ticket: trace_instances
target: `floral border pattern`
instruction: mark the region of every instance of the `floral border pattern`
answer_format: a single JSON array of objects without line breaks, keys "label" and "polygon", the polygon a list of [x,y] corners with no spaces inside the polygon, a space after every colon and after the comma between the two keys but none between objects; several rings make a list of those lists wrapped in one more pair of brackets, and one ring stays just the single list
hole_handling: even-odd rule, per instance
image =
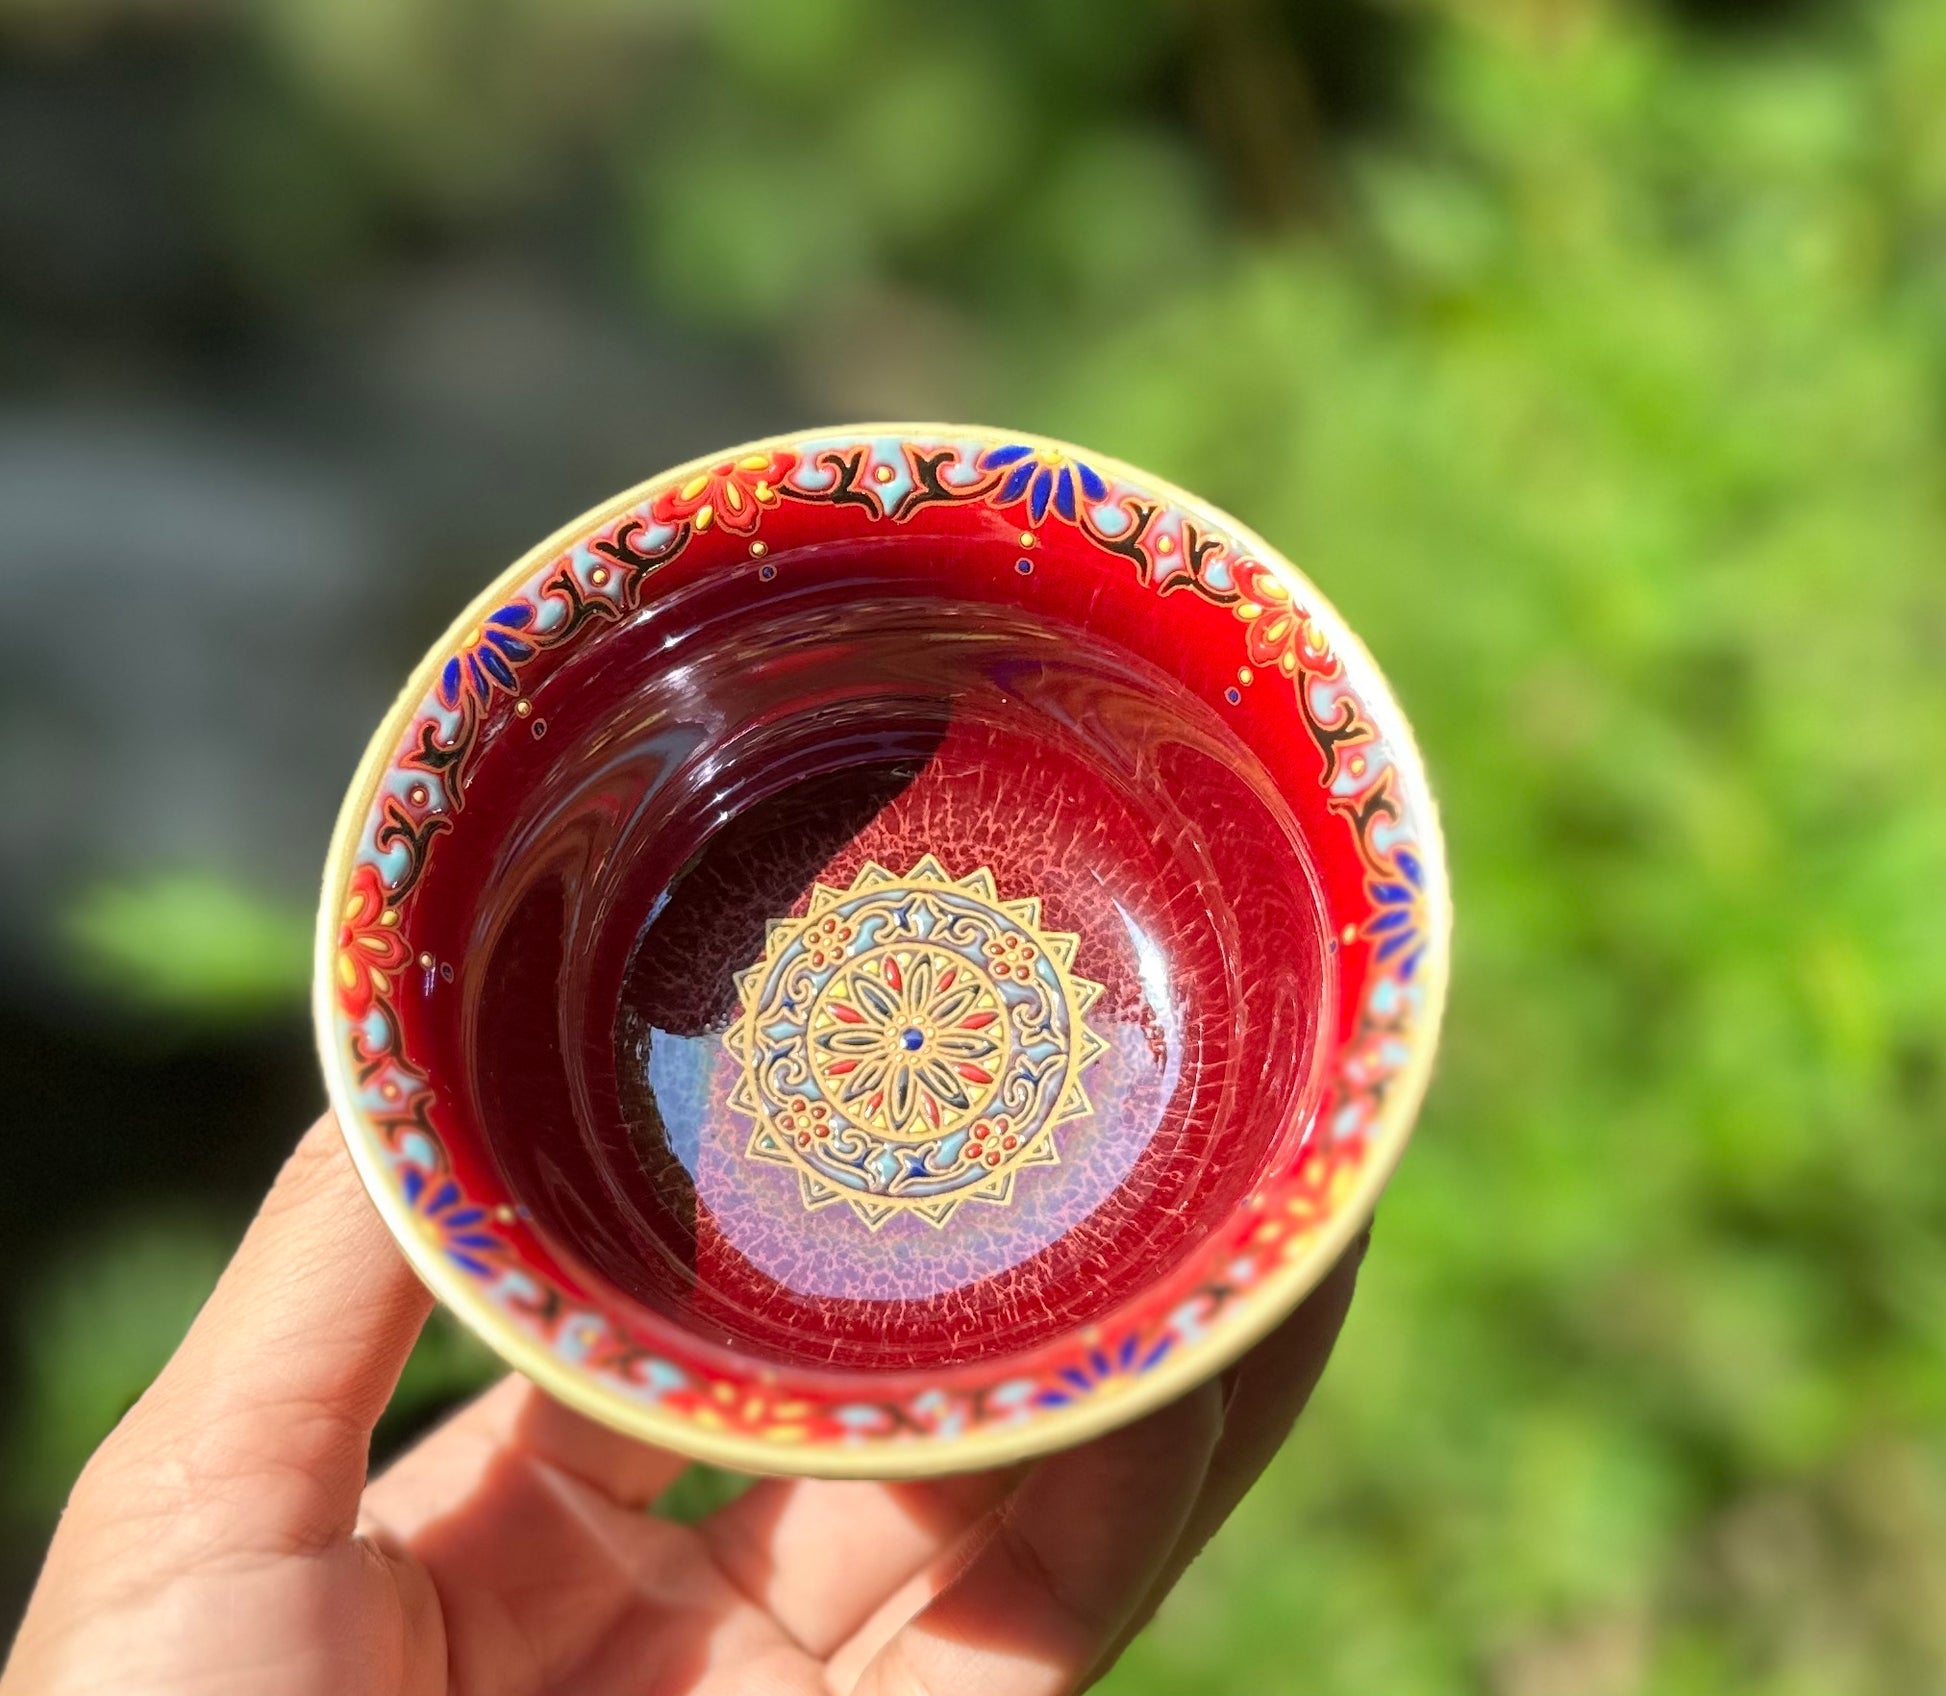
[{"label": "floral border pattern", "polygon": [[[1178,501],[1051,443],[947,431],[936,435],[857,432],[762,445],[654,487],[648,497],[551,558],[448,653],[376,786],[343,887],[326,891],[332,921],[320,970],[329,989],[328,1032],[349,1098],[350,1134],[368,1136],[414,1230],[499,1314],[569,1376],[709,1433],[785,1447],[950,1439],[1013,1427],[1113,1395],[1204,1340],[1249,1292],[1302,1255],[1338,1219],[1369,1160],[1383,1106],[1433,1042],[1443,984],[1420,970],[1438,935],[1444,864],[1414,764],[1400,765],[1319,613],[1299,600],[1303,582]],[[638,608],[650,579],[708,529],[757,538],[765,517],[787,501],[847,507],[894,526],[937,503],[984,503],[1023,525],[1023,545],[1045,524],[1071,526],[1160,597],[1181,592],[1230,612],[1242,626],[1238,683],[1283,682],[1321,759],[1320,781],[1362,860],[1368,915],[1341,938],[1371,945],[1365,988],[1303,1153],[1197,1253],[1188,1295],[1164,1312],[1139,1312],[1113,1335],[1092,1327],[1069,1346],[1037,1351],[1031,1371],[966,1388],[929,1387],[879,1400],[814,1396],[767,1373],[735,1378],[643,1345],[607,1317],[523,1265],[506,1234],[517,1212],[463,1195],[432,1117],[434,1090],[406,1055],[393,995],[406,972],[433,966],[406,943],[411,898],[440,836],[463,808],[467,769],[487,713],[519,695],[523,667]]]}]

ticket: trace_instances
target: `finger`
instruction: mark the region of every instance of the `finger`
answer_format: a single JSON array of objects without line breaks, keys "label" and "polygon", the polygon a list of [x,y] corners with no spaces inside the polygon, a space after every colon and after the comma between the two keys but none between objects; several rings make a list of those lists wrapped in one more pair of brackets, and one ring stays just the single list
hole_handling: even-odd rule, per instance
[{"label": "finger", "polygon": [[893,1638],[935,1596],[966,1558],[963,1545],[956,1558],[950,1555],[934,1562],[931,1567],[914,1574],[892,1591],[854,1633],[826,1661],[826,1680],[832,1691],[853,1692],[864,1671]]},{"label": "finger", "polygon": [[645,1508],[671,1484],[687,1464],[682,1458],[615,1433],[554,1401],[526,1379],[511,1375],[472,1401],[407,1451],[373,1481],[366,1493],[367,1509],[393,1531],[409,1536],[432,1516],[445,1510],[488,1465],[511,1455],[584,1483],[624,1508]]},{"label": "finger", "polygon": [[1326,1277],[1294,1313],[1223,1376],[1224,1427],[1200,1493],[1178,1541],[1146,1595],[1100,1661],[1097,1672],[1105,1672],[1139,1632],[1278,1452],[1316,1387],[1344,1323],[1370,1237],[1369,1227],[1349,1248]]},{"label": "finger", "polygon": [[1020,1476],[1019,1468],[909,1484],[776,1479],[764,1481],[703,1521],[698,1528],[717,1566],[809,1653],[824,1659],[855,1634],[889,1596],[936,1560],[1002,1499]]},{"label": "finger", "polygon": [[355,1173],[334,1120],[328,1114],[308,1131],[284,1167],[236,1254],[175,1355],[89,1469],[114,1480],[110,1495],[138,1489],[153,1506],[179,1505],[176,1523],[211,1547],[317,1548],[351,1533],[365,1476],[370,1436],[430,1307],[431,1298],[404,1262]]},{"label": "finger", "polygon": [[[694,1530],[640,1511],[684,1463],[568,1415],[522,1379],[510,1378],[474,1401],[372,1483],[366,1494],[365,1525],[421,1562],[441,1595],[452,1690],[574,1691],[579,1696],[617,1696],[652,1689],[689,1689],[703,1666],[763,1666],[780,1678],[789,1671],[791,1696],[818,1691],[818,1669],[705,1558]],[[765,1687],[753,1672],[748,1689]]]},{"label": "finger", "polygon": [[869,1663],[856,1688],[859,1696],[904,1696],[916,1689],[940,1696],[1057,1696],[1074,1688],[1139,1605],[1185,1528],[1221,1430],[1220,1390],[1213,1383],[1131,1426],[1043,1462],[983,1530],[974,1532],[963,1568]]}]

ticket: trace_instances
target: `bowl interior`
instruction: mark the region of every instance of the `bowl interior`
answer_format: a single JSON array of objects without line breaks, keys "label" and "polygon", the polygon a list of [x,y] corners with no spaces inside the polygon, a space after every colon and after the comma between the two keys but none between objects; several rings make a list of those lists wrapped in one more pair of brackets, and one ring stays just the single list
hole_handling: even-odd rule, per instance
[{"label": "bowl interior", "polygon": [[1167,1275],[1288,1152],[1316,1095],[1333,994],[1319,886],[1302,830],[1264,764],[1213,708],[1139,649],[1098,595],[1078,622],[1057,595],[1023,594],[1060,567],[1006,553],[995,599],[966,593],[975,575],[926,536],[844,546],[821,539],[675,582],[534,684],[471,764],[462,819],[430,860],[414,913],[414,941],[439,962],[401,1007],[416,1049],[451,1092],[455,1120],[553,1255],[638,1325],[662,1321],[772,1366],[925,1371],[1020,1351],[1098,1320]]},{"label": "bowl interior", "polygon": [[568,527],[507,572],[432,652],[374,739],[334,837],[321,908],[316,1013],[331,1095],[373,1197],[426,1279],[513,1364],[620,1429],[734,1466],[885,1476],[989,1465],[1071,1442],[1156,1404],[1223,1365],[1309,1289],[1362,1221],[1402,1147],[1431,1062],[1444,986],[1448,913],[1437,824],[1405,723],[1368,657],[1304,579],[1226,517],[1124,466],[984,431],[882,426],[774,440],[665,475]]}]

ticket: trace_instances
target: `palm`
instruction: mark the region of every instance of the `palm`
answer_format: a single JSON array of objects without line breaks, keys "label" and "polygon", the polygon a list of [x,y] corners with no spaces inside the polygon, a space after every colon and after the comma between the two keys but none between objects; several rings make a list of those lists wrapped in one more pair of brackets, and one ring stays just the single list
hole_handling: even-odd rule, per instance
[{"label": "palm", "polygon": [[910,1584],[1000,1496],[1005,1480],[990,1477],[911,1486],[767,1482],[694,1528],[644,1513],[683,1463],[589,1425],[511,1380],[407,1456],[369,1489],[365,1513],[430,1580],[439,1611],[414,1632],[400,1693],[453,1691],[454,1696],[637,1696],[650,1691],[825,1692],[827,1666],[885,1603]]},{"label": "palm", "polygon": [[367,1485],[366,1446],[430,1302],[384,1235],[327,1120],[306,1137],[177,1356],[83,1473],[0,1683],[0,1696],[78,1696],[126,1690],[157,1696],[815,1696],[854,1690],[861,1696],[1060,1696],[1108,1666],[1263,1467],[1321,1372],[1349,1300],[1358,1254],[1349,1256],[1303,1307],[1223,1378],[1135,1424],[1023,1470],[911,1485],[767,1480],[694,1528],[646,1512],[684,1463],[582,1420],[518,1379],[505,1380]]}]

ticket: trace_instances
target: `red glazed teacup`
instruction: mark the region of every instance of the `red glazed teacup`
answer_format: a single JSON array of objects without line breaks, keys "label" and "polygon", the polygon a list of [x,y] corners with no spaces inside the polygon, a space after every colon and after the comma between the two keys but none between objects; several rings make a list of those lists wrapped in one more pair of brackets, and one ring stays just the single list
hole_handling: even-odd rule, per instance
[{"label": "red glazed teacup", "polygon": [[1367,1217],[1408,1133],[1432,1059],[1447,969],[1448,897],[1436,816],[1406,723],[1369,657],[1303,576],[1238,523],[1164,483],[1097,455],[1019,434],[950,426],[867,426],[776,438],[668,472],[572,523],[501,576],[433,649],[376,735],[344,805],[324,879],[315,1010],[331,1097],[372,1197],[425,1280],[515,1368],[613,1427],[707,1460],[760,1470],[896,1477],[981,1467],[1072,1443],[1151,1408],[1221,1368],[1306,1294]]}]

